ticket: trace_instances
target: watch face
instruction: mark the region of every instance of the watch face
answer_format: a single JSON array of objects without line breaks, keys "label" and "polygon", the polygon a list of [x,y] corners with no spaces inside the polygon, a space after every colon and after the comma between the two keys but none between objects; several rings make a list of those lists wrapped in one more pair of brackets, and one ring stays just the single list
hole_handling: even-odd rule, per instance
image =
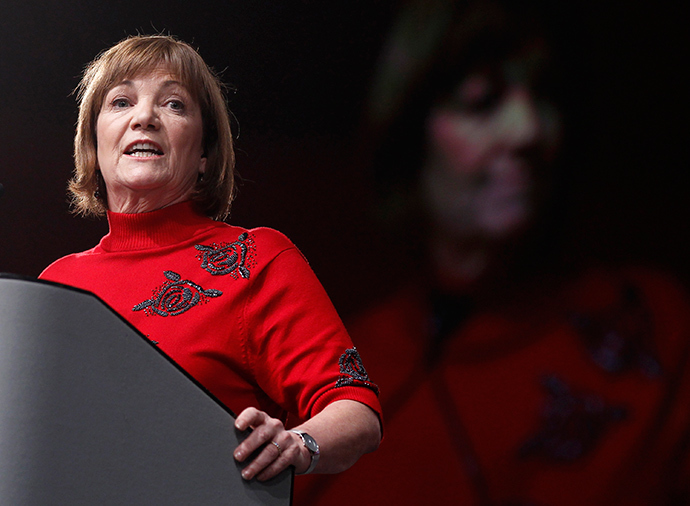
[{"label": "watch face", "polygon": [[310,452],[314,453],[318,453],[319,449],[319,447],[315,440],[308,434],[306,433],[302,433],[303,440],[306,446]]}]

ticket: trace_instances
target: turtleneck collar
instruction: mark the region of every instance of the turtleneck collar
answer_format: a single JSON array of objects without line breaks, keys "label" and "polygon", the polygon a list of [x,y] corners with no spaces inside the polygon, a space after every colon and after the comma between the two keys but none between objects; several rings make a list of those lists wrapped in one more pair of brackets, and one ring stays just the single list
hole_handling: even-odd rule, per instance
[{"label": "turtleneck collar", "polygon": [[215,222],[197,212],[192,201],[188,201],[150,212],[130,214],[112,212],[108,211],[107,215],[109,226],[109,233],[103,237],[99,245],[104,250],[110,252],[140,250],[163,247],[179,243],[189,239],[199,232],[200,227],[208,228],[214,226]]}]

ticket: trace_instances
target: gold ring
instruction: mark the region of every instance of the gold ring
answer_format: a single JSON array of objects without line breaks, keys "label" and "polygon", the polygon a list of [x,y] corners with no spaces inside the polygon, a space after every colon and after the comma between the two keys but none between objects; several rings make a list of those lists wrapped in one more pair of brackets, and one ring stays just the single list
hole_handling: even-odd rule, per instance
[{"label": "gold ring", "polygon": [[279,457],[282,453],[282,449],[278,443],[274,441],[271,441],[271,445],[272,444],[278,449],[279,455]]}]

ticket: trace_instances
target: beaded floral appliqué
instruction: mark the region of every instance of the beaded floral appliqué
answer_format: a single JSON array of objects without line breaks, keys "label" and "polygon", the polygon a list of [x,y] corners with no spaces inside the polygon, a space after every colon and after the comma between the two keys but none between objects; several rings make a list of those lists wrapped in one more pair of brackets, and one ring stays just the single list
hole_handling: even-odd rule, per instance
[{"label": "beaded floral appliqu\u00e9", "polygon": [[622,289],[619,299],[616,303],[594,314],[576,314],[571,317],[572,323],[584,341],[593,359],[601,368],[610,373],[619,374],[638,368],[649,378],[657,378],[663,373],[654,341],[654,331],[651,313],[643,299],[643,294],[634,285],[625,285]]},{"label": "beaded floral appliqu\u00e9", "polygon": [[170,316],[176,316],[185,312],[198,304],[207,302],[209,298],[215,298],[222,295],[221,291],[213,289],[204,289],[197,284],[189,280],[183,280],[179,274],[172,271],[165,271],[164,274],[168,280],[160,287],[153,290],[153,297],[134,306],[132,310],[137,311],[144,310],[147,315],[157,315],[165,317]]},{"label": "beaded floral appliqu\u00e9", "polygon": [[340,376],[336,383],[336,388],[346,386],[355,385],[364,386],[373,390],[378,396],[379,390],[377,385],[371,382],[358,351],[354,347],[345,351],[338,360],[339,366]]},{"label": "beaded floral appliqu\u00e9", "polygon": [[624,406],[609,404],[597,393],[573,391],[566,382],[554,375],[547,375],[542,382],[548,396],[541,413],[541,425],[534,436],[523,445],[519,452],[522,458],[539,458],[567,463],[572,462],[592,451],[613,426],[626,418],[628,411]]},{"label": "beaded floral appliqu\u00e9", "polygon": [[249,279],[250,275],[250,269],[254,264],[254,253],[255,247],[253,239],[246,231],[238,236],[238,240],[231,243],[213,243],[210,245],[195,245],[195,249],[201,252],[197,255],[197,259],[201,261],[201,267],[212,275],[224,275],[229,274],[236,279],[240,276],[245,279]]}]

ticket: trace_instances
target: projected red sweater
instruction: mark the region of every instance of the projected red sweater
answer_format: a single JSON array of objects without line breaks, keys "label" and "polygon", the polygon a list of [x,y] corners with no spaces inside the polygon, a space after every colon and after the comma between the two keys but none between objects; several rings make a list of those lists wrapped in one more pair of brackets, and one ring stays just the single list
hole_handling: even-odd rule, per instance
[{"label": "projected red sweater", "polygon": [[673,279],[645,268],[591,268],[559,283],[553,277],[520,292],[521,300],[512,299],[509,304],[473,305],[472,300],[435,298],[421,282],[409,286],[361,317],[351,328],[371,366],[370,371],[382,388],[382,401],[386,415],[386,438],[375,453],[360,460],[353,468],[336,475],[311,475],[295,481],[294,503],[306,506],[339,504],[342,497],[359,506],[465,505],[470,506],[635,506],[688,505],[690,485],[690,310],[686,295]]},{"label": "projected red sweater", "polygon": [[283,235],[272,229],[262,228],[247,230],[211,220],[195,212],[191,203],[187,202],[149,213],[135,214],[108,213],[110,231],[95,248],[57,260],[42,273],[40,278],[70,285],[95,293],[157,345],[236,414],[251,405],[285,421],[288,413],[303,419],[314,415],[331,402],[342,399],[358,400],[380,413],[376,384],[371,383],[350,338],[324,290],[298,249]]}]

